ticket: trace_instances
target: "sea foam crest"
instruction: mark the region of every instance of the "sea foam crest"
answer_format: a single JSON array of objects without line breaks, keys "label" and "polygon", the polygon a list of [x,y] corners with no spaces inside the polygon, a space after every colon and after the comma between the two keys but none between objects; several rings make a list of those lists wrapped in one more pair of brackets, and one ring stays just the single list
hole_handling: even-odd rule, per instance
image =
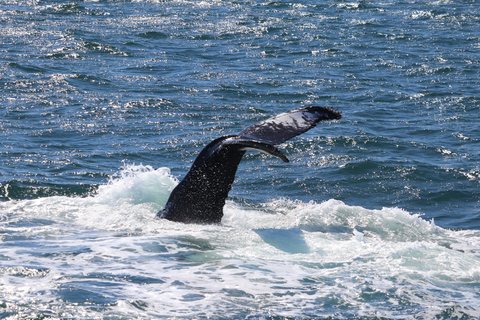
[{"label": "sea foam crest", "polygon": [[171,192],[178,182],[170,173],[170,169],[163,167],[158,169],[148,166],[129,164],[122,167],[119,173],[111,177],[108,183],[99,187],[95,195],[84,200],[76,214],[76,222],[86,226],[108,230],[115,230],[131,232],[155,232],[159,228],[156,224],[155,214],[164,206]]},{"label": "sea foam crest", "polygon": [[57,223],[70,226],[74,225],[97,229],[122,231],[131,232],[155,230],[158,226],[152,226],[152,222],[156,221],[155,215],[165,204],[171,191],[178,182],[170,173],[168,168],[155,169],[150,166],[136,165],[124,165],[117,174],[111,177],[108,183],[99,187],[95,193],[87,197],[78,197],[56,196],[27,200],[10,201],[0,205],[0,219],[2,218],[1,213],[10,221],[29,221],[33,219],[42,219],[51,223]]},{"label": "sea foam crest", "polygon": [[160,206],[164,206],[167,200],[169,195],[178,182],[170,173],[170,168],[164,167],[155,170],[152,166],[147,166],[131,164],[132,165],[124,165],[119,173],[111,177],[108,183],[99,187],[95,196],[95,200],[101,203],[107,203],[114,204],[120,202],[127,202],[132,204],[151,203],[155,203]]},{"label": "sea foam crest", "polygon": [[412,214],[400,208],[383,208],[379,210],[365,208],[357,206],[350,206],[341,201],[333,199],[320,203],[313,201],[307,203],[296,200],[281,199],[264,204],[262,210],[252,210],[235,208],[231,203],[227,203],[223,222],[226,224],[254,229],[259,228],[298,229],[307,232],[317,232],[341,235],[353,235],[362,240],[364,236],[385,241],[412,241],[423,240],[429,237],[434,237],[445,231],[432,221],[425,220],[418,214]]}]

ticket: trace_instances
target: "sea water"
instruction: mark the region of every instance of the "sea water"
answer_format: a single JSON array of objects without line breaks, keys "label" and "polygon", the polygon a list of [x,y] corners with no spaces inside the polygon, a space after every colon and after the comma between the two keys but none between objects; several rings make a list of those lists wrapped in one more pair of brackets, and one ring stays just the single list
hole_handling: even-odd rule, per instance
[{"label": "sea water", "polygon": [[[274,319],[473,319],[480,318],[480,131],[479,118],[480,8],[478,1],[98,1],[6,1],[0,3],[0,313],[2,319],[149,319],[153,318]],[[342,120],[322,123],[310,131],[280,146],[291,162],[286,164],[265,154],[249,153],[243,159],[219,225],[187,225],[154,218],[204,145],[221,135],[238,133],[248,125],[293,108],[309,105],[331,106],[343,112]]]}]

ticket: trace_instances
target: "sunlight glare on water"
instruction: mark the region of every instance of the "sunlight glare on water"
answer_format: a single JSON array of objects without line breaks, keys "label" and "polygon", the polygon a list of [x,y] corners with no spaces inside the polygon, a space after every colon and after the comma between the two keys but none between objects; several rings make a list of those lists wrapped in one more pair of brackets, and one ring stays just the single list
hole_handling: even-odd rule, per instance
[{"label": "sunlight glare on water", "polygon": [[[0,4],[0,319],[120,319],[182,318],[241,319],[479,319],[480,209],[479,35],[480,7],[476,1],[326,1],[322,2],[248,1],[6,1]],[[287,164],[263,154],[247,153],[238,169],[221,225],[187,225],[154,218],[177,183],[181,180],[204,145],[221,135],[237,134],[250,125],[291,109],[309,105],[331,106],[344,114],[341,120],[324,123],[279,147],[291,161]]]}]

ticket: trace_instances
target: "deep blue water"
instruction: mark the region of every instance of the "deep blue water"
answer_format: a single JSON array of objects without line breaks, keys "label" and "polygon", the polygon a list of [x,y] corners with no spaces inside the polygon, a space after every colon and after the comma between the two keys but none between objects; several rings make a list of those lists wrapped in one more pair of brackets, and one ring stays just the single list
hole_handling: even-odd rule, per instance
[{"label": "deep blue water", "polygon": [[[365,318],[479,318],[480,258],[478,251],[480,222],[480,2],[472,1],[77,1],[4,1],[0,3],[0,288],[0,317],[115,318],[148,317]],[[279,113],[305,105],[333,106],[344,114],[342,120],[322,123],[315,129],[280,146],[292,163],[287,164],[266,155],[252,153],[243,158],[227,205],[225,222],[220,226],[182,226],[152,219],[166,200],[176,178],[181,179],[203,146],[218,136],[240,132],[244,127]]]}]

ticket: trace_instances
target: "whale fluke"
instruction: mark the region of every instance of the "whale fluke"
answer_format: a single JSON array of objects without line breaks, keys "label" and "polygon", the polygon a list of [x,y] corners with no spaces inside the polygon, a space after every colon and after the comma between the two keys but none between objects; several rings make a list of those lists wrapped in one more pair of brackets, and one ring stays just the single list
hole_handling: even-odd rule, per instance
[{"label": "whale fluke", "polygon": [[336,111],[331,108],[312,106],[308,106],[286,112],[265,120],[259,122],[244,129],[239,135],[259,139],[274,145],[280,144],[309,130],[317,125],[320,121],[324,120],[341,119],[341,112]]},{"label": "whale fluke", "polygon": [[285,162],[289,162],[286,156],[275,146],[303,133],[316,126],[321,120],[341,119],[341,113],[330,108],[314,106],[308,106],[289,111],[249,126],[237,135],[229,135],[218,138],[209,143],[199,154],[186,176],[173,190],[164,209],[157,214],[158,217],[174,221],[188,223],[219,223],[223,216],[223,208],[235,176],[239,163],[247,150],[253,150],[267,153],[281,159]]}]

